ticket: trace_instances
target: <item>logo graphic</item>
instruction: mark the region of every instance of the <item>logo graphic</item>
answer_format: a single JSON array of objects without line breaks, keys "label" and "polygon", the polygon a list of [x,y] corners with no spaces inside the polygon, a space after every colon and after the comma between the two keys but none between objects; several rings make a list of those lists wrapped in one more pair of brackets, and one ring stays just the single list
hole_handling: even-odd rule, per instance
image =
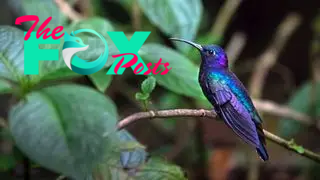
[{"label": "logo graphic", "polygon": [[[64,37],[65,41],[63,45],[62,55],[65,62],[68,67],[68,68],[77,73],[84,75],[86,75],[94,73],[98,71],[104,66],[107,61],[108,53],[108,46],[106,41],[103,36],[93,30],[87,29],[81,29],[71,33],[70,35],[66,32],[65,31]],[[95,61],[89,62],[88,60],[84,60],[75,55],[74,54],[78,52],[87,50],[89,47],[89,45],[85,45],[82,41],[81,38],[75,36],[76,34],[86,32],[91,33],[96,35],[101,39],[105,46],[105,50],[104,51]]]},{"label": "logo graphic", "polygon": [[[35,21],[28,31],[24,33],[24,74],[29,75],[35,75],[39,74],[39,67],[40,61],[59,61],[59,57],[60,53],[58,48],[54,49],[40,49],[39,44],[60,44],[60,38],[64,38],[64,42],[61,54],[66,65],[69,69],[79,74],[86,75],[94,73],[103,68],[107,61],[109,53],[108,45],[104,37],[95,31],[90,29],[79,29],[69,34],[66,32],[63,33],[63,26],[57,26],[52,30],[47,26],[53,17],[48,17],[35,32],[34,29],[39,22],[39,17],[35,15],[26,15],[17,18],[15,24],[19,25],[23,22],[30,21]],[[130,67],[135,75],[149,75],[150,73],[154,74],[165,75],[173,68],[169,68],[170,63],[166,62],[162,63],[162,57],[154,56],[160,58],[157,62],[154,58],[150,59],[148,63],[145,63],[140,56],[139,52],[151,32],[147,31],[142,31],[134,32],[129,41],[123,31],[108,31],[107,33],[114,45],[119,50],[120,54],[112,54],[112,58],[115,58],[106,74],[109,75],[121,75],[126,69]],[[81,38],[76,36],[77,33],[92,33],[97,36],[97,41],[101,40],[104,45],[104,51],[95,61],[81,59],[75,53],[88,50],[89,45],[84,44]]]}]

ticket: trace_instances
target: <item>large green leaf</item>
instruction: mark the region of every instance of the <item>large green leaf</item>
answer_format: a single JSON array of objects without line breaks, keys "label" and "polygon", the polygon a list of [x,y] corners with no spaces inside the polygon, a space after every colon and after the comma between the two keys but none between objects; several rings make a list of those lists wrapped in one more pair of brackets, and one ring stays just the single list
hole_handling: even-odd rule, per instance
[{"label": "large green leaf", "polygon": [[105,92],[107,88],[108,88],[111,83],[113,75],[106,75],[106,74],[109,69],[105,68],[95,73],[88,75],[88,76],[97,89],[101,92]]},{"label": "large green leaf", "polygon": [[[150,21],[164,32],[171,36],[191,40],[195,38],[200,22],[202,15],[203,8],[202,5],[201,0],[161,0],[163,1],[155,0],[138,0],[138,2],[143,11],[150,20]],[[191,47],[186,44],[181,43],[176,43],[180,49],[184,51],[189,49]]]},{"label": "large green leaf", "polygon": [[114,151],[118,137],[116,133],[116,126],[117,114],[115,106],[111,100],[94,90],[86,87],[75,85],[58,85],[33,92],[27,95],[26,101],[22,101],[11,109],[9,115],[10,128],[15,141],[18,147],[31,159],[37,163],[49,169],[77,179],[83,179],[88,176],[98,163],[102,162],[102,157],[106,154],[112,153]]},{"label": "large green leaf", "polygon": [[24,35],[22,31],[16,28],[8,26],[0,26],[0,77],[3,77],[10,80],[17,82],[22,81],[20,80],[25,79],[28,77],[23,77],[24,73],[24,50],[23,39]]},{"label": "large green leaf", "polygon": [[[288,106],[298,112],[305,113],[303,114],[312,115],[314,112],[316,117],[319,117],[320,113],[320,83],[317,84],[315,88],[316,88],[316,93],[315,91],[316,99],[312,100],[315,104],[314,109],[311,106],[311,90],[312,86],[310,82],[308,82],[304,84],[293,94],[288,103]],[[302,131],[303,130],[305,126],[296,121],[292,119],[289,119],[285,118],[279,121],[279,130],[282,136],[290,138],[300,131]]]},{"label": "large green leaf", "polygon": [[[39,18],[39,22],[36,27],[35,30],[37,30],[42,23],[49,17],[52,17],[52,19],[48,25],[46,27],[52,28],[50,29],[52,30],[56,27],[61,25],[65,25],[68,19],[67,18],[60,10],[54,0],[12,0],[8,1],[10,6],[14,9],[18,16],[29,15],[37,15]],[[24,23],[26,23],[26,30],[30,28],[34,22],[35,21],[29,21]]]},{"label": "large green leaf", "polygon": [[[164,46],[157,44],[146,44],[140,49],[139,53],[144,61],[147,62],[157,63],[161,57],[162,59],[162,63],[169,62],[170,65],[169,68],[173,68],[165,75],[159,75],[161,74],[153,75],[156,79],[159,84],[160,85],[176,93],[187,96],[197,98],[204,98],[204,97],[198,82],[198,69],[189,59],[177,52]],[[164,69],[164,67],[159,67],[159,69]]]}]

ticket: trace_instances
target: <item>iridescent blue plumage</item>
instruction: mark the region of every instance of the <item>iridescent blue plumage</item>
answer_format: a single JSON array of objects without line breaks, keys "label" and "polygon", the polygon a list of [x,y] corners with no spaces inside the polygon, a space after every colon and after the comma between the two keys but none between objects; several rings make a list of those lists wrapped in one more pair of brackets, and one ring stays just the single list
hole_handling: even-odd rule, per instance
[{"label": "iridescent blue plumage", "polygon": [[192,45],[200,51],[202,61],[201,62],[199,77],[199,82],[203,92],[206,97],[213,106],[219,116],[237,135],[247,143],[255,147],[260,157],[265,161],[269,158],[268,154],[265,148],[266,143],[261,123],[263,123],[251,100],[245,87],[244,86],[234,73],[229,70],[227,57],[223,49],[218,46],[214,45],[203,46],[184,40],[172,38],[172,40],[182,41]]}]

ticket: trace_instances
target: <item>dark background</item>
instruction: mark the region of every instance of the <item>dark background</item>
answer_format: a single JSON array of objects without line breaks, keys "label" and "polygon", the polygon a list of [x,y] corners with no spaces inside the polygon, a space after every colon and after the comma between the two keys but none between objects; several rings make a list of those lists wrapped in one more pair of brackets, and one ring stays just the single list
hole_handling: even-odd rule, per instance
[{"label": "dark background", "polygon": [[[276,30],[276,28],[286,15],[291,12],[297,12],[302,18],[302,22],[291,37],[281,52],[277,62],[279,68],[273,69],[268,75],[262,98],[285,104],[296,89],[298,87],[310,78],[311,72],[309,63],[311,43],[315,38],[312,28],[313,22],[319,11],[320,0],[308,0],[304,1],[298,0],[244,0],[235,14],[227,28],[222,44],[223,48],[229,41],[234,32],[240,31],[246,34],[247,38],[247,42],[244,49],[236,63],[235,68],[235,72],[246,85],[249,79],[256,59],[265,49],[269,44]],[[235,148],[240,146],[244,146],[232,133],[223,123],[215,121],[199,120],[202,130],[203,139],[208,151],[212,148],[213,155],[208,154],[209,165],[204,165],[201,160],[194,162],[188,159],[191,155],[190,151],[182,151],[174,156],[172,160],[183,167],[187,169],[193,179],[212,179],[212,174],[211,169],[222,168],[217,174],[224,172],[223,164],[230,159]],[[270,143],[270,152],[272,159],[271,163],[261,165],[260,180],[285,180],[293,179],[297,180],[310,179],[319,179],[315,176],[320,172],[313,172],[309,168],[311,176],[307,177],[305,172],[304,165],[291,161],[292,158],[299,158],[293,154],[288,152],[277,146]],[[150,150],[154,150],[176,141],[149,122],[139,122],[128,129],[141,143],[146,144]],[[127,24],[131,23],[130,15],[115,1],[104,0],[102,3],[108,18],[121,24]],[[116,103],[123,117],[139,111],[138,107],[120,92],[116,91],[111,88],[107,92],[113,99],[117,99]],[[295,137],[306,146],[315,149],[320,148],[319,132],[314,130],[301,133]],[[208,21],[213,23],[218,11],[224,2],[216,0],[203,0],[204,10],[207,14],[203,17]],[[13,25],[17,16],[2,2],[0,6],[0,24]],[[246,179],[246,173],[249,166],[240,163],[232,166],[228,179]],[[32,170],[32,179],[54,179],[55,175],[41,168]],[[21,164],[11,171],[2,174],[7,176],[3,179],[9,179],[9,174],[14,176],[14,179],[23,179],[23,165]],[[6,116],[8,108],[8,96],[0,96],[0,116]],[[209,23],[201,23],[203,24],[199,34],[206,32],[213,25]],[[91,85],[87,78],[74,80],[80,83]],[[275,125],[271,123],[267,123],[265,127],[271,131],[275,131]],[[248,63],[248,70],[244,72],[236,68]],[[121,87],[120,80],[113,80],[112,85]],[[289,73],[290,80],[281,78],[283,73]],[[208,168],[209,176],[203,174],[205,168]],[[157,92],[160,93],[165,90],[160,88]],[[178,129],[177,133],[183,132],[185,130]],[[167,38],[166,34],[162,34],[163,39]],[[167,45],[172,46],[168,41]],[[286,71],[280,68],[285,67]],[[289,87],[285,86],[289,82]]]}]

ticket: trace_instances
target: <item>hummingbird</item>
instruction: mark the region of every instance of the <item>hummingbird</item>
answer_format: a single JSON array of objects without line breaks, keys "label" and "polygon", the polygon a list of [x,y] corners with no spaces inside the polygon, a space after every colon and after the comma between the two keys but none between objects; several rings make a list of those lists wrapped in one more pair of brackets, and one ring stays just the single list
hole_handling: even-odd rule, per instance
[{"label": "hummingbird", "polygon": [[170,38],[171,40],[184,42],[198,49],[201,56],[201,61],[198,79],[200,85],[203,93],[207,99],[212,105],[219,118],[223,120],[228,127],[232,129],[234,133],[240,137],[244,141],[255,148],[258,154],[263,161],[267,161],[269,158],[266,148],[266,144],[265,137],[262,126],[262,120],[257,111],[244,85],[238,78],[229,68],[227,55],[221,47],[217,45],[201,45],[187,40],[176,38]]}]

